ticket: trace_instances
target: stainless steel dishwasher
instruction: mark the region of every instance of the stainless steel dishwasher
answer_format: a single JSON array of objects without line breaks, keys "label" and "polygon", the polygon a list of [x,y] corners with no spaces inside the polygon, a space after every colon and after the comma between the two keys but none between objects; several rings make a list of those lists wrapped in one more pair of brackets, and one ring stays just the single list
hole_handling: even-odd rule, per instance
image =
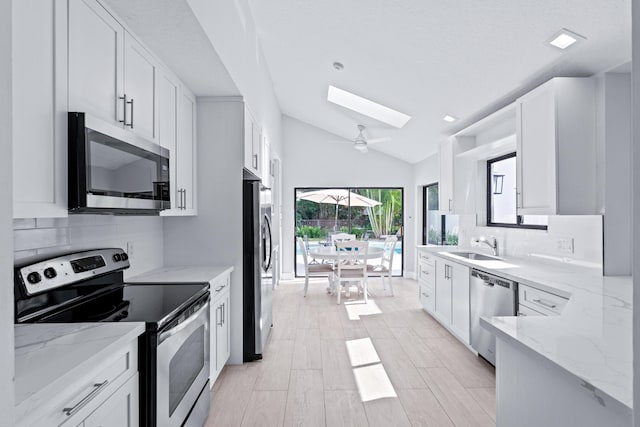
[{"label": "stainless steel dishwasher", "polygon": [[493,334],[485,329],[480,324],[480,317],[505,316],[516,316],[517,283],[512,281],[477,270],[471,270],[470,277],[470,301],[471,345],[481,356],[495,366],[495,338]]}]

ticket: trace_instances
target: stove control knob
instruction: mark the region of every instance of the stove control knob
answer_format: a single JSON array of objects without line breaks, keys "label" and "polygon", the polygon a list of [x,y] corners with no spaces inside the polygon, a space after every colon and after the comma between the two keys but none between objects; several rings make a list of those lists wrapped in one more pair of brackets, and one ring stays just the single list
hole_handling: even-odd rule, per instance
[{"label": "stove control knob", "polygon": [[121,255],[122,262],[123,261],[129,260],[127,259],[129,258],[127,254],[127,253],[123,252]]},{"label": "stove control knob", "polygon": [[53,267],[49,267],[44,270],[44,276],[49,279],[55,278],[57,276],[57,272],[56,271]]},{"label": "stove control knob", "polygon": [[117,262],[121,261],[121,255],[117,253],[113,255],[113,259],[116,263]]},{"label": "stove control knob", "polygon": [[27,275],[27,281],[32,284],[35,284],[41,281],[41,275],[37,272],[32,272]]}]

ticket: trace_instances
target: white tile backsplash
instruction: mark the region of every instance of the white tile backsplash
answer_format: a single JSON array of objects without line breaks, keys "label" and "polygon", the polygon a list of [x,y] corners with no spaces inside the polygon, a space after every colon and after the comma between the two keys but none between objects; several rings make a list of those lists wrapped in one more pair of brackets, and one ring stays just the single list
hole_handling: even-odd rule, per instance
[{"label": "white tile backsplash", "polygon": [[25,261],[33,257],[52,256],[64,253],[106,247],[118,247],[126,250],[128,242],[133,244],[135,250],[131,260],[131,268],[125,271],[125,277],[145,272],[163,266],[163,218],[153,216],[74,215],[73,215],[66,218],[46,218],[14,220],[14,261]]},{"label": "white tile backsplash", "polygon": [[67,228],[52,228],[40,229],[35,228],[31,229],[24,229],[14,230],[14,251],[27,250],[49,247],[61,246],[69,244],[69,234]]},{"label": "white tile backsplash", "polygon": [[[573,262],[602,267],[603,259],[603,223],[601,215],[570,216],[548,216],[548,230],[540,230],[496,227],[476,226],[476,215],[459,215],[459,247],[466,249],[471,249],[471,238],[490,235],[497,238],[500,251],[500,255],[517,257],[540,256],[565,262]],[[573,245],[573,252],[569,253],[559,248],[559,242],[560,240],[572,239]],[[487,245],[473,246],[473,250],[492,251]]]}]

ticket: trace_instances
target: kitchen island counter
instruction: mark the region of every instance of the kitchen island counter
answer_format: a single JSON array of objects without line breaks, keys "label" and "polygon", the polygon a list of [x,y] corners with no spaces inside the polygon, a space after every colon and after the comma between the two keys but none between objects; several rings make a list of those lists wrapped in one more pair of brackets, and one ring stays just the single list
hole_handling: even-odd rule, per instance
[{"label": "kitchen island counter", "polygon": [[480,320],[481,325],[496,335],[497,339],[531,354],[540,362],[550,363],[569,373],[583,383],[596,400],[617,409],[630,417],[633,399],[632,346],[632,277],[602,277],[601,269],[584,266],[574,262],[561,262],[535,257],[502,257],[497,261],[477,261],[464,258],[447,252],[463,251],[459,248],[450,248],[418,246],[418,250],[426,250],[436,256],[515,281],[569,299],[561,314],[556,316],[484,317]]}]

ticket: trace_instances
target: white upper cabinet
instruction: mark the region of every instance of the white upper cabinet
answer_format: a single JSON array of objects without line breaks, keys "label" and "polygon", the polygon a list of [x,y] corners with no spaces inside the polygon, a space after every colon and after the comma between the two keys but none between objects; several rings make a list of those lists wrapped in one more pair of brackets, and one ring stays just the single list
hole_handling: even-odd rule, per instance
[{"label": "white upper cabinet", "polygon": [[263,135],[262,139],[263,143],[262,148],[262,161],[261,170],[262,182],[265,187],[271,188],[273,184],[273,174],[271,150],[270,143],[266,135]]},{"label": "white upper cabinet", "polygon": [[94,0],[77,0],[69,2],[69,106],[71,111],[85,112],[128,129],[149,140],[156,141],[157,98],[155,98],[158,63],[153,57],[110,13]]},{"label": "white upper cabinet", "polygon": [[564,215],[581,214],[596,214],[596,153],[595,141],[596,135],[595,82],[589,78],[555,78],[540,86],[517,100],[516,105],[517,121],[516,125],[517,145],[517,200],[518,214]]},{"label": "white upper cabinet", "polygon": [[458,190],[460,186],[456,184],[456,176],[461,173],[455,170],[456,158],[457,155],[474,147],[475,143],[475,139],[471,137],[457,137],[455,136],[440,144],[439,149],[440,176],[439,187],[439,210],[443,213],[467,213],[468,208],[473,209],[474,205],[470,205],[466,202],[468,196]]},{"label": "white upper cabinet", "polygon": [[129,34],[125,31],[124,42],[124,82],[123,93],[126,98],[126,126],[139,135],[150,140],[155,140],[156,133],[155,124],[157,105],[156,107],[155,87],[157,72],[157,65],[149,52]]},{"label": "white upper cabinet", "polygon": [[244,143],[244,167],[259,178],[261,178],[262,158],[261,159],[262,134],[261,130],[253,116],[245,104],[244,130],[245,128]]},{"label": "white upper cabinet", "polygon": [[13,218],[54,217],[63,217],[67,215],[67,50],[67,4],[59,1],[22,0],[12,2],[12,21],[20,24],[12,26],[12,82],[13,92],[12,102]]},{"label": "white upper cabinet", "polygon": [[170,150],[170,175],[171,209],[161,212],[161,216],[185,216],[197,214],[196,190],[196,101],[193,94],[167,72],[160,76],[158,83],[159,115],[159,128],[158,135],[161,145]]},{"label": "white upper cabinet", "polygon": [[439,210],[444,213],[453,213],[453,181],[454,177],[453,166],[453,144],[451,140],[449,140],[440,144],[439,149],[440,179],[438,187],[439,197]]},{"label": "white upper cabinet", "polygon": [[124,125],[125,121],[123,91],[124,65],[124,28],[97,2],[90,0],[69,1],[68,63],[69,67],[69,111],[85,112],[114,124]]},{"label": "white upper cabinet", "polygon": [[196,194],[196,101],[194,96],[187,89],[183,87],[179,99],[178,118],[178,141],[176,153],[176,183],[179,190],[182,190],[181,204],[184,214],[197,214]]},{"label": "white upper cabinet", "polygon": [[178,135],[178,107],[179,91],[180,85],[178,80],[169,72],[163,70],[158,74],[157,87],[158,109],[158,132],[157,130],[158,143],[163,147],[169,150],[170,186],[171,209],[161,212],[166,215],[178,209],[178,202],[179,198],[176,177],[176,158]]}]

